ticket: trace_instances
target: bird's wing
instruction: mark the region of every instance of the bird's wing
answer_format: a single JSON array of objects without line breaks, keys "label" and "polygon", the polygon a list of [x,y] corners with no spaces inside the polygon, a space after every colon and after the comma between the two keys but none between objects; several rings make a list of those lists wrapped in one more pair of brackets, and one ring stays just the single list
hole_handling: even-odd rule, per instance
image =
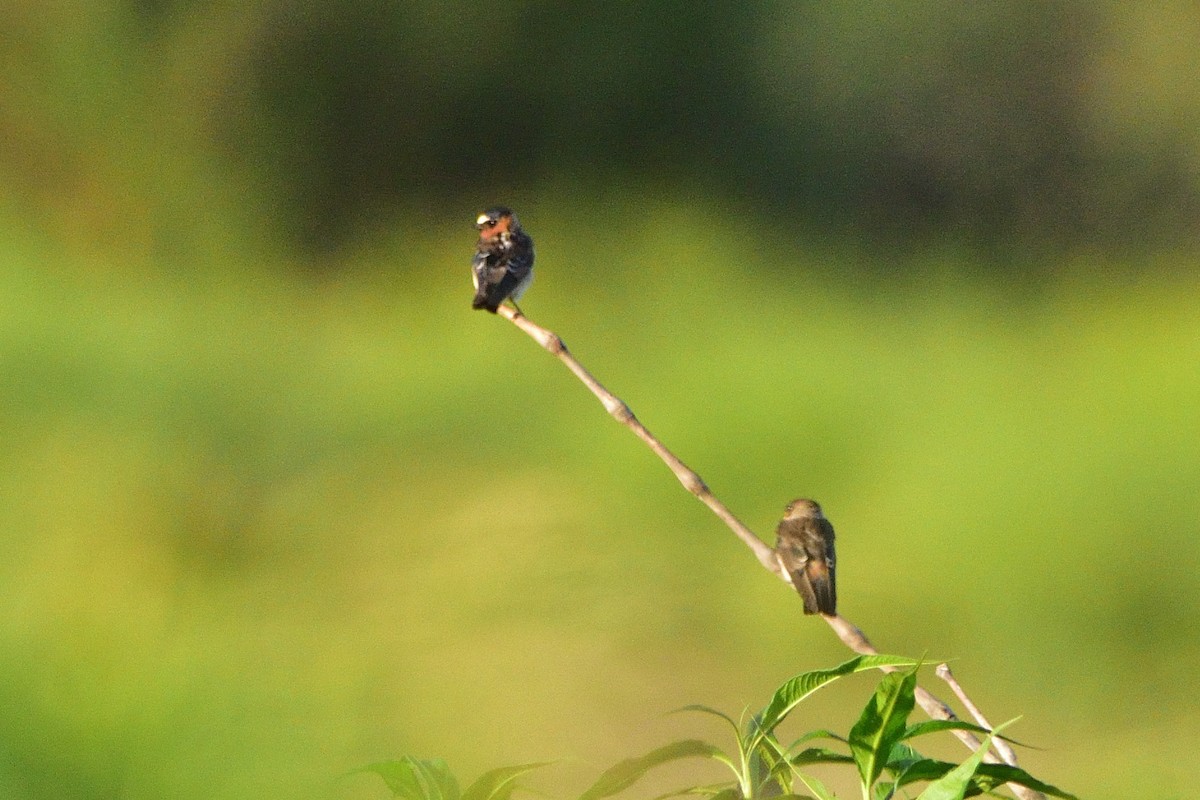
[{"label": "bird's wing", "polygon": [[487,293],[490,300],[494,300],[497,305],[510,296],[519,285],[522,279],[526,273],[519,274],[515,271],[511,269],[505,269],[499,276],[499,280],[490,286]]},{"label": "bird's wing", "polygon": [[484,252],[476,251],[472,261],[472,278],[475,290],[478,290],[480,286],[485,280],[485,272],[487,256]]},{"label": "bird's wing", "polygon": [[825,518],[810,520],[811,529],[807,538],[811,552],[809,561],[806,566],[806,573],[812,588],[817,607],[824,613],[834,613],[836,606],[836,562],[833,527]]},{"label": "bird's wing", "polygon": [[532,268],[535,254],[532,240],[527,236],[522,235],[519,239],[515,240],[512,247],[509,251],[507,264],[510,271],[517,273],[519,279],[523,279]]},{"label": "bird's wing", "polygon": [[777,529],[776,555],[781,564],[791,577],[792,584],[803,600],[805,612],[809,614],[815,613],[818,607],[816,595],[810,577],[810,557],[805,547],[807,534],[803,520],[783,519]]}]

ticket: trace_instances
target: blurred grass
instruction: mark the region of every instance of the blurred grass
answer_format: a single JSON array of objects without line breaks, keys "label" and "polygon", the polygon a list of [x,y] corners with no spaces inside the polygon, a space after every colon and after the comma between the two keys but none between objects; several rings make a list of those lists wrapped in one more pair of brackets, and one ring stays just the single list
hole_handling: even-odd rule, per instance
[{"label": "blurred grass", "polygon": [[[404,753],[445,756],[464,778],[499,764],[562,757],[567,762],[533,781],[565,796],[617,759],[683,735],[721,733],[661,712],[696,701],[738,713],[794,673],[839,662],[845,654],[820,623],[800,619],[797,599],[766,577],[709,514],[553,360],[503,320],[469,312],[465,258],[472,232],[457,221],[398,232],[346,257],[363,269],[309,274],[233,260],[205,273],[123,266],[68,249],[10,219],[0,246],[0,427],[0,705],[0,794],[24,797],[382,796],[381,786],[332,779],[351,767]],[[843,609],[885,651],[959,658],[955,669],[994,721],[1024,713],[1016,737],[1046,748],[1022,756],[1031,772],[1083,796],[1180,797],[1185,785],[1177,754],[1197,744],[1189,676],[1200,647],[1188,630],[1199,609],[1196,485],[1200,482],[1200,320],[1193,277],[1129,280],[1119,264],[1084,261],[1026,292],[961,278],[970,269],[949,253],[912,278],[846,285],[846,254],[747,227],[718,210],[635,199],[622,208],[535,205],[524,215],[539,241],[539,277],[523,308],[553,330],[754,528],[766,536],[792,496],[818,496],[839,528]],[[577,249],[579,220],[623,235],[607,261],[583,260]],[[848,727],[860,696],[819,700],[804,727]]]}]

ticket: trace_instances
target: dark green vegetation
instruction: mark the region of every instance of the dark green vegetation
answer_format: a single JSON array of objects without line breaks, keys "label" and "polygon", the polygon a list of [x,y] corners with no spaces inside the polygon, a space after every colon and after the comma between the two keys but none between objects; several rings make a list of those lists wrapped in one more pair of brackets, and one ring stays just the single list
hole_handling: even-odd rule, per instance
[{"label": "dark green vegetation", "polygon": [[[822,622],[802,619],[796,595],[771,577],[561,366],[503,320],[469,311],[473,215],[492,202],[511,202],[538,241],[538,276],[522,307],[551,329],[752,527],[767,536],[791,497],[818,497],[839,530],[840,608],[886,651],[957,656],[956,672],[994,721],[1022,715],[1023,767],[1083,797],[1186,797],[1200,705],[1194,697],[1200,508],[1200,282],[1171,209],[1187,211],[1187,170],[1132,170],[1160,181],[1087,181],[1114,193],[1100,208],[1146,207],[1129,222],[1174,233],[1107,247],[1108,236],[1037,235],[1057,217],[1052,203],[976,233],[931,215],[893,242],[852,183],[830,200],[837,229],[805,214],[821,197],[772,189],[686,141],[668,157],[637,148],[706,127],[645,128],[618,159],[603,125],[566,146],[548,134],[532,143],[448,88],[487,94],[473,59],[503,60],[484,44],[510,27],[478,5],[355,23],[355,32],[438,46],[383,49],[445,89],[425,117],[406,107],[380,122],[367,143],[415,166],[374,171],[320,155],[341,141],[261,71],[298,26],[335,32],[315,10],[177,3],[18,3],[6,12],[0,83],[0,713],[0,795],[35,799],[323,797],[344,770],[407,753],[443,756],[464,774],[544,758],[563,764],[527,779],[561,797],[621,759],[693,733],[655,714],[693,703],[738,710],[790,676],[846,657]],[[1142,18],[1114,6],[1089,49],[1094,143],[1146,142],[1145,158],[1194,158],[1194,48],[1188,10]],[[777,134],[743,143],[747,170],[806,180],[870,158]],[[622,89],[660,65],[612,74],[611,98],[642,98],[619,125],[642,127],[668,94],[660,85]],[[851,717],[862,699],[820,694],[805,703],[804,729]],[[329,98],[300,67],[357,64],[348,52],[274,75]],[[827,142],[878,127],[841,120]],[[655,48],[687,75],[692,51]],[[772,156],[820,158],[819,174]],[[825,54],[847,69],[859,61],[841,48]],[[645,31],[633,12],[605,23]],[[563,69],[545,70],[568,88],[581,82]],[[947,741],[939,758],[962,760],[966,751]],[[371,98],[421,99],[383,86]],[[547,132],[558,129],[535,113],[522,123]],[[343,86],[372,86],[352,70]]]}]

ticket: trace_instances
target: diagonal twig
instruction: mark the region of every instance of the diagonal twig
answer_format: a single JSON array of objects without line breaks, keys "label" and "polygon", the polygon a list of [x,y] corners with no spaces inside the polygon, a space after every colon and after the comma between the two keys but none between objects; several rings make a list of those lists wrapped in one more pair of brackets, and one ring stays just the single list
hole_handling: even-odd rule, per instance
[{"label": "diagonal twig", "polygon": [[[962,687],[954,677],[948,665],[942,662],[935,670],[935,674],[945,682],[975,720],[977,724],[990,730],[992,725],[978,708],[971,700]],[[993,740],[993,747],[1003,763],[1013,766],[1017,765],[1016,755],[1010,746],[1002,739],[996,736]]]},{"label": "diagonal twig", "polygon": [[[751,551],[763,567],[782,579],[786,580],[771,548],[732,513],[711,491],[699,475],[685,464],[654,436],[637,418],[627,404],[609,391],[593,377],[571,353],[557,334],[532,322],[522,313],[507,306],[500,306],[498,312],[555,356],[598,398],[608,413],[642,440],[667,466],[687,490],[712,510]],[[839,615],[821,615],[842,642],[852,651],[862,654],[879,654],[859,628]],[[915,700],[932,719],[957,719],[956,715],[948,706],[926,690],[917,686]],[[1008,784],[1014,793],[1023,800],[1046,800],[1043,794],[1016,784]],[[951,731],[968,749],[975,750],[982,744],[970,731]],[[1011,761],[1005,758],[1005,763],[1015,766],[1016,760],[1014,755]]]}]

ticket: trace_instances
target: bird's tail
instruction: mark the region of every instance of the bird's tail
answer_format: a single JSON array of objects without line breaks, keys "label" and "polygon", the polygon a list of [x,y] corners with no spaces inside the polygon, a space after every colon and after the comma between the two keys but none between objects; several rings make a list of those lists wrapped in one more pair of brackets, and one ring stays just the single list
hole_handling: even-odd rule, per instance
[{"label": "bird's tail", "polygon": [[805,610],[808,613],[818,612],[822,614],[831,616],[836,615],[836,589],[832,575],[826,572],[810,575],[810,580],[815,608],[810,612],[806,597]]},{"label": "bird's tail", "polygon": [[485,309],[493,314],[497,313],[498,305],[490,302],[485,293],[482,291],[476,294],[472,302],[472,308],[476,310]]}]

